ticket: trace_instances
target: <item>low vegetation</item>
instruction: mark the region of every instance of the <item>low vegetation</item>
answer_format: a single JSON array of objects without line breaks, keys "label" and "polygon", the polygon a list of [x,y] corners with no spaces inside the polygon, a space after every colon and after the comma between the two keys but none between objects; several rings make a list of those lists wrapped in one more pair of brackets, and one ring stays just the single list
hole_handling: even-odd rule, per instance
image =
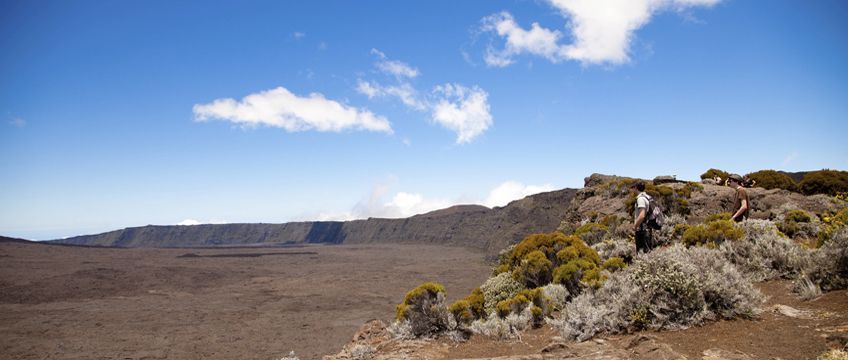
[{"label": "low vegetation", "polygon": [[[815,213],[802,210],[791,202],[771,211],[772,219],[751,219],[738,223],[730,220],[731,214],[727,212],[708,215],[701,223],[688,223],[683,205],[673,205],[662,228],[653,232],[657,250],[637,255],[631,234],[617,229],[630,226],[629,221],[616,215],[589,212],[566,227],[570,235],[560,232],[533,234],[501,252],[491,277],[469,295],[448,306],[444,305],[444,288],[435,283],[426,283],[410,291],[398,307],[397,320],[391,330],[399,336],[419,337],[453,333],[472,333],[497,338],[513,338],[527,329],[547,323],[554,324],[564,338],[584,340],[603,333],[623,333],[645,329],[679,329],[718,319],[757,317],[764,299],[752,283],[779,278],[794,280],[797,295],[810,300],[825,291],[848,288],[848,206],[834,213]],[[689,199],[694,192],[704,190],[700,184],[690,184],[650,186],[650,191],[663,204]],[[771,170],[749,174],[761,185],[771,188],[790,188],[791,177]],[[595,187],[620,201],[632,179],[622,178]],[[726,173],[712,169],[703,175],[725,177]],[[633,194],[624,199],[626,208],[632,207]],[[810,238],[817,240],[816,246],[810,244]]]},{"label": "low vegetation", "polygon": [[785,174],[774,170],[762,170],[753,172],[746,175],[749,179],[756,181],[755,186],[767,189],[782,189],[790,191],[798,191],[798,186],[792,178]]},{"label": "low vegetation", "polygon": [[686,248],[678,244],[662,251],[656,251],[640,256],[626,269],[611,276],[606,285],[597,291],[582,294],[566,305],[565,315],[558,323],[563,337],[580,340],[585,340],[599,333],[626,332],[642,329],[678,329],[698,324],[709,319],[756,316],[763,297],[748,281],[715,250],[698,247]]}]

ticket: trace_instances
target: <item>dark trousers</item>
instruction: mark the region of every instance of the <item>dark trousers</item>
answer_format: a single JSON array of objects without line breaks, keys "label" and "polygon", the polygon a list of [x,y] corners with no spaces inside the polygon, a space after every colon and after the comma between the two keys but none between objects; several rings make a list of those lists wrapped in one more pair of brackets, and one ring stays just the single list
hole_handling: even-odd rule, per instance
[{"label": "dark trousers", "polygon": [[635,232],[635,236],[637,252],[648,252],[653,249],[654,246],[652,238],[652,232],[648,229],[643,229]]}]

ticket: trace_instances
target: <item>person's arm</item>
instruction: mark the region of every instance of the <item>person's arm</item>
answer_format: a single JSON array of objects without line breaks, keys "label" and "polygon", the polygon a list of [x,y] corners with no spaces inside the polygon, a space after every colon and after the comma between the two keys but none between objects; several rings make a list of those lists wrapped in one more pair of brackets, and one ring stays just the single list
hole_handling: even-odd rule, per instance
[{"label": "person's arm", "polygon": [[641,225],[644,220],[646,216],[646,209],[647,208],[643,207],[639,209],[639,215],[635,218],[633,227],[634,231],[634,232],[638,230],[639,226]]},{"label": "person's arm", "polygon": [[731,218],[731,220],[735,220],[735,219],[749,209],[748,208],[747,194],[742,198],[740,207],[736,212]]}]

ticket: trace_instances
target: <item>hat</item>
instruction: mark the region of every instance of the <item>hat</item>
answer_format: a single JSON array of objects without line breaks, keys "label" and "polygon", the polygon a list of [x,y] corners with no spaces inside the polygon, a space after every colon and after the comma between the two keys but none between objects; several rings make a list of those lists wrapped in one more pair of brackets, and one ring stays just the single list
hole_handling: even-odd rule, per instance
[{"label": "hat", "polygon": [[729,181],[730,180],[732,180],[738,183],[743,183],[743,180],[741,176],[737,174],[732,174],[728,176]]}]

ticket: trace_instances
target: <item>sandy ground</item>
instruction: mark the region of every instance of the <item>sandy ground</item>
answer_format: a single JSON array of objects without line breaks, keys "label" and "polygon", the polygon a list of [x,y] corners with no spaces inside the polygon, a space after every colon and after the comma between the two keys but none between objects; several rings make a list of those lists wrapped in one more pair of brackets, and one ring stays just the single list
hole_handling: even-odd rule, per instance
[{"label": "sandy ground", "polygon": [[287,248],[177,249],[111,249],[13,243],[0,243],[0,354],[5,359],[278,359],[293,350],[303,359],[315,359],[338,350],[365,321],[376,318],[389,321],[406,291],[424,281],[439,281],[448,288],[449,301],[464,296],[488,277],[490,267],[483,263],[484,254],[456,247],[403,245],[355,246],[319,246]]}]

